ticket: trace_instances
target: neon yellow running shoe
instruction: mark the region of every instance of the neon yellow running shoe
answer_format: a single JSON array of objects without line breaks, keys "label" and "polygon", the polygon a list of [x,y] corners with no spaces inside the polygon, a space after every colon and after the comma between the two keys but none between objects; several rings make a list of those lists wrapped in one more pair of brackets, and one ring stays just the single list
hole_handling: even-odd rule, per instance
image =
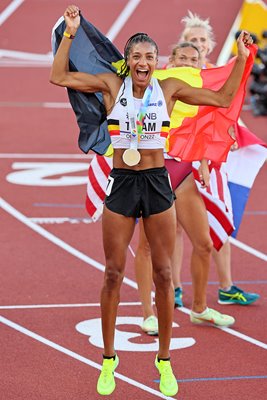
[{"label": "neon yellow running shoe", "polygon": [[191,322],[195,324],[209,325],[225,327],[233,325],[235,321],[235,319],[231,316],[224,314],[222,314],[217,311],[210,308],[207,308],[207,310],[201,314],[197,314],[192,311],[191,310],[190,318]]},{"label": "neon yellow running shoe", "polygon": [[113,358],[109,359],[103,359],[103,363],[102,368],[97,384],[97,392],[101,395],[110,395],[115,389],[116,385],[114,377],[114,372],[117,367],[119,363],[119,359],[117,355],[116,355],[114,360]]},{"label": "neon yellow running shoe", "polygon": [[162,360],[158,361],[158,357],[156,355],[155,364],[155,365],[158,370],[160,374],[160,385],[159,387],[161,392],[166,396],[173,396],[177,394],[178,392],[178,384],[176,379],[173,373],[170,361],[164,361]]}]

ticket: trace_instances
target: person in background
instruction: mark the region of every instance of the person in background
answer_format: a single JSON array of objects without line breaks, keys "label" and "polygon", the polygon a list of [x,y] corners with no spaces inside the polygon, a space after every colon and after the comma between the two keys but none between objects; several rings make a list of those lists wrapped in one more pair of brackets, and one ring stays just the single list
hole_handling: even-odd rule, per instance
[{"label": "person in background", "polygon": [[[216,266],[219,283],[218,296],[218,304],[230,304],[249,305],[258,300],[260,296],[258,294],[247,292],[240,288],[234,285],[231,270],[231,248],[229,238],[218,252],[213,247],[212,256],[215,262]],[[180,41],[189,41],[193,43],[199,48],[202,60],[202,68],[206,68],[215,67],[210,62],[208,57],[213,50],[216,44],[213,30],[209,22],[209,19],[202,19],[197,15],[189,11],[187,16],[182,19],[182,23],[184,24],[184,28],[180,36]],[[175,285],[176,298],[175,301],[178,306],[182,305],[181,297],[182,295],[182,289],[180,285]],[[227,177],[227,171],[225,165],[222,164],[219,172]],[[223,191],[229,194],[227,197],[231,199],[228,184],[224,184]],[[180,260],[177,261],[178,276],[180,275],[181,265]],[[236,143],[232,149],[232,150],[236,150],[237,146]],[[231,133],[234,137],[234,126]],[[227,179],[223,179],[222,182],[227,182]]]},{"label": "person in background", "polygon": [[[193,293],[192,310],[190,316],[190,321],[197,324],[208,323],[220,326],[230,326],[235,322],[234,318],[207,307],[206,290],[207,286],[212,246],[212,242],[210,237],[207,213],[204,203],[195,183],[192,171],[192,163],[183,161],[179,162],[165,154],[165,165],[170,175],[172,185],[176,198],[175,202],[177,225],[175,248],[171,261],[172,267],[172,276],[175,287],[180,287],[181,283],[180,278],[180,269],[177,268],[177,264],[180,266],[182,262],[183,246],[183,229],[185,230],[191,242],[193,247],[191,259],[191,270],[193,289]],[[146,238],[142,223],[140,220],[139,239],[135,262],[135,268],[138,287],[143,308],[144,321],[141,327],[143,331],[154,336],[157,332],[157,319],[153,310],[151,299],[151,288],[152,284],[151,271],[151,261],[149,244]],[[181,42],[173,48],[168,67],[191,67],[195,68],[200,67],[201,56],[198,48],[192,42]],[[200,174],[203,182],[203,186],[209,186],[209,175],[206,160],[201,163]],[[175,303],[177,295],[177,288],[175,294]]]}]

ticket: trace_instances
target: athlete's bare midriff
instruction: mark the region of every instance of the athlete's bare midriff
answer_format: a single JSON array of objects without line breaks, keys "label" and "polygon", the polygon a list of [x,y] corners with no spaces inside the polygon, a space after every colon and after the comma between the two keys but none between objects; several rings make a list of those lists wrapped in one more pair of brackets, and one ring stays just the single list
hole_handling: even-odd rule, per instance
[{"label": "athlete's bare midriff", "polygon": [[[142,170],[152,168],[156,168],[163,167],[164,165],[163,149],[139,149],[139,151],[141,155],[141,159],[139,163],[135,166],[134,166],[129,167],[133,170]],[[129,169],[128,165],[124,163],[122,157],[125,150],[126,149],[114,149],[113,162],[113,167],[116,168],[120,168]]]}]

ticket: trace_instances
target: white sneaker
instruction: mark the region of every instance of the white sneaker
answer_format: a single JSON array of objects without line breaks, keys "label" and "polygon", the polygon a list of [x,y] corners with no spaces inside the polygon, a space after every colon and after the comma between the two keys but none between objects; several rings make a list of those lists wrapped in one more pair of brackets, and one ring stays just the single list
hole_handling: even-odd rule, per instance
[{"label": "white sneaker", "polygon": [[191,322],[195,324],[213,325],[214,326],[228,327],[234,324],[235,320],[233,317],[225,314],[222,314],[217,311],[210,308],[207,308],[207,310],[199,315],[197,315],[191,311],[190,318]]},{"label": "white sneaker", "polygon": [[158,335],[158,320],[156,316],[152,315],[151,315],[143,321],[143,323],[141,327],[142,330],[149,335],[154,336]]}]

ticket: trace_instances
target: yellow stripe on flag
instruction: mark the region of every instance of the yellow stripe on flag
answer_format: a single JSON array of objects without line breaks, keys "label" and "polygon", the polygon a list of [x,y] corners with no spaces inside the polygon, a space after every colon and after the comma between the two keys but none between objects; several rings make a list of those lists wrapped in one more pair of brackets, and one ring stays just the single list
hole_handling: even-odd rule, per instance
[{"label": "yellow stripe on flag", "polygon": [[[194,87],[199,87],[199,88],[203,86],[203,81],[201,75],[201,70],[196,68],[186,67],[181,67],[177,68],[172,68],[164,70],[156,70],[153,75],[157,79],[161,80],[169,78],[173,78],[180,79],[185,82]],[[170,128],[175,128],[181,126],[182,122],[185,117],[194,117],[198,112],[199,107],[186,104],[180,101],[176,101],[171,117],[171,121]]]},{"label": "yellow stripe on flag", "polygon": [[111,131],[116,131],[120,130],[120,126],[118,125],[108,125],[108,130]]}]

